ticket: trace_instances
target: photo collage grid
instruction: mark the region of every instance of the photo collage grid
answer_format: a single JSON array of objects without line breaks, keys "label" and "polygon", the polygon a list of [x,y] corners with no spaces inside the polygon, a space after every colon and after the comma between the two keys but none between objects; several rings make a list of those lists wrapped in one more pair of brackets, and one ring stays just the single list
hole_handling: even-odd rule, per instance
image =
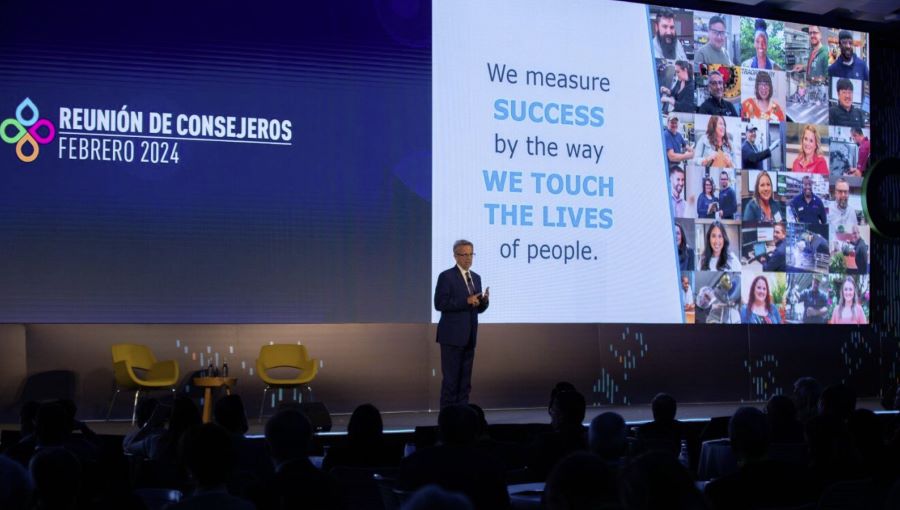
[{"label": "photo collage grid", "polygon": [[662,116],[661,124],[674,224],[685,323],[789,324],[794,323],[863,324],[869,321],[869,228],[862,213],[861,188],[870,155],[869,34],[842,29],[715,13],[650,6],[650,25]]}]

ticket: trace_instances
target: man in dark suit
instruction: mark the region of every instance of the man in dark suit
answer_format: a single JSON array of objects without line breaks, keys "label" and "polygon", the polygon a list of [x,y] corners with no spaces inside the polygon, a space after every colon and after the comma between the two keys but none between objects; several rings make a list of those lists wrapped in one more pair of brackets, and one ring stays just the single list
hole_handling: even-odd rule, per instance
[{"label": "man in dark suit", "polygon": [[482,292],[480,276],[469,270],[474,258],[473,244],[466,240],[459,240],[454,243],[453,249],[456,265],[440,274],[437,281],[434,298],[435,309],[441,312],[436,341],[441,344],[441,365],[442,369],[441,408],[456,404],[467,404],[471,387],[471,376],[477,337],[478,315],[488,308],[488,291]]}]

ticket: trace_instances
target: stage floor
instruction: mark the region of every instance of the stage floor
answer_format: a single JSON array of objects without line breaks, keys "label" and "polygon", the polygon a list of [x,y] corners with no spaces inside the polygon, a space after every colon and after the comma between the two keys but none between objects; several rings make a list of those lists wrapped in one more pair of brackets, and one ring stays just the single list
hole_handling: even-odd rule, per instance
[{"label": "stage floor", "polygon": [[[761,409],[765,407],[765,402],[722,402],[711,403],[678,404],[677,419],[684,421],[705,421],[711,418],[732,415],[737,408],[744,406],[753,406]],[[382,414],[385,432],[410,432],[418,426],[437,426],[438,411],[409,411],[407,412],[385,412]],[[549,423],[550,419],[546,408],[522,408],[520,409],[485,409],[488,424],[506,424]],[[589,423],[593,417],[604,412],[612,411],[621,414],[630,425],[652,420],[650,404],[644,405],[588,407],[586,411],[585,424]],[[99,434],[125,435],[131,428],[130,421],[87,421],[90,428]],[[350,417],[350,413],[331,413],[332,425],[332,434],[345,434]],[[859,399],[857,407],[883,412],[879,398]],[[263,424],[251,417],[249,434],[263,434]],[[18,423],[0,424],[0,428],[18,430]]]}]

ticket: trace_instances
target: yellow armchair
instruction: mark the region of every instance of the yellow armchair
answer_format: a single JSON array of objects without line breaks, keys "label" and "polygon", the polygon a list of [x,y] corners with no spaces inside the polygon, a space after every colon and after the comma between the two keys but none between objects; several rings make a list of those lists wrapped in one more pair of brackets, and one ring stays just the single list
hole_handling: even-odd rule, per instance
[{"label": "yellow armchair", "polygon": [[[111,400],[107,415],[108,421],[117,396],[120,391],[135,391],[132,419],[132,425],[135,421],[137,402],[142,391],[169,389],[174,393],[179,377],[179,367],[176,360],[157,361],[155,357],[148,347],[138,344],[114,344],[111,349],[116,387]],[[139,377],[135,369],[146,371]]]},{"label": "yellow armchair", "polygon": [[[311,399],[312,389],[309,384],[317,375],[318,359],[310,358],[304,345],[285,344],[263,345],[256,363],[256,372],[265,384],[260,410],[259,419],[261,420],[266,400],[266,394],[270,389],[281,388],[294,388],[303,387],[307,388]],[[273,377],[269,372],[279,368],[290,368],[299,370],[299,374],[294,377],[286,378]]]}]

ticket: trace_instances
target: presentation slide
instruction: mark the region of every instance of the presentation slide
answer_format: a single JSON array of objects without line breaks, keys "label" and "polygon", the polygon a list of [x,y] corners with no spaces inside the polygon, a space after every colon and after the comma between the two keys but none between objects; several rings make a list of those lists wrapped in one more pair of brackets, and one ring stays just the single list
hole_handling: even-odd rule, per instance
[{"label": "presentation slide", "polygon": [[464,1],[433,4],[432,95],[432,279],[452,265],[452,243],[461,238],[475,243],[474,269],[491,290],[492,308],[480,321],[504,323],[563,322],[779,324],[786,323],[867,323],[869,231],[860,208],[860,188],[869,153],[868,39],[865,33],[762,19],[610,1],[570,1],[549,6],[543,1]]}]

